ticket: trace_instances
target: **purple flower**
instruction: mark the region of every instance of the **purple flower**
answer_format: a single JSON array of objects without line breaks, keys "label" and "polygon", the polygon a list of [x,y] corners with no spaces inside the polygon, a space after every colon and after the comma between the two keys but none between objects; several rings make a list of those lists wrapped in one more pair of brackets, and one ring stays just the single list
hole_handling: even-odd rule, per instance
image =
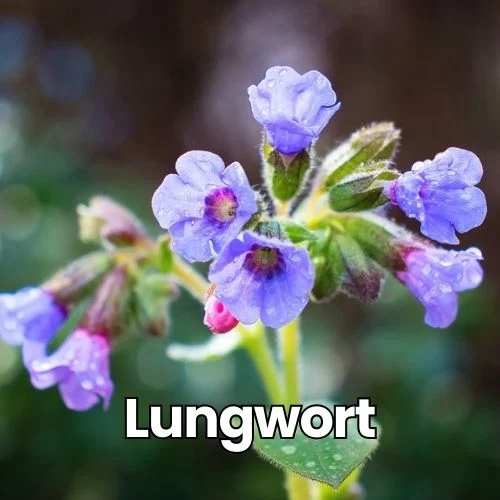
[{"label": "purple flower", "polygon": [[21,345],[25,339],[35,340],[46,343],[50,341],[67,318],[67,313],[64,306],[56,302],[52,295],[41,288],[30,287],[22,289],[12,294],[0,294],[0,338],[5,342],[12,345]]},{"label": "purple flower", "polygon": [[276,66],[267,70],[265,78],[257,86],[253,85],[249,87],[248,92],[253,114],[256,120],[264,127],[270,144],[283,154],[294,154],[310,146],[313,141],[317,139],[319,135],[339,108],[340,104],[327,78],[317,71],[310,71],[301,76],[293,68],[282,66]]},{"label": "purple flower", "polygon": [[202,151],[192,151],[182,155],[176,162],[176,170],[178,174],[168,174],[154,194],[152,202],[153,211],[161,227],[168,229],[172,238],[172,249],[191,262],[210,260],[229,241],[238,235],[245,224],[258,209],[255,195],[240,164],[235,162],[224,169],[223,159],[213,153]]},{"label": "purple flower", "polygon": [[393,204],[397,204],[405,213],[408,217],[415,218],[421,222],[421,232],[426,236],[442,243],[455,244],[459,243],[455,230],[462,234],[482,224],[485,218],[487,210],[484,194],[480,189],[474,186],[480,181],[483,171],[480,161],[474,153],[458,148],[452,147],[441,153],[437,154],[434,159],[415,163],[410,171],[403,174],[400,178],[389,184],[386,191]]},{"label": "purple flower", "polygon": [[407,269],[397,273],[398,279],[406,285],[426,309],[425,322],[429,325],[436,328],[446,328],[456,319],[458,308],[458,292],[475,288],[483,281],[483,270],[478,261],[482,259],[482,253],[476,248],[471,248],[465,251],[456,251],[430,247],[426,248],[405,248],[403,256]]},{"label": "purple flower", "polygon": [[113,390],[113,383],[110,378],[109,365],[110,343],[106,336],[94,334],[83,328],[79,328],[70,334],[57,350],[51,354],[46,355],[46,346],[38,342],[26,342],[23,346],[23,357],[24,363],[30,374],[33,386],[39,389],[45,389],[58,384],[61,396],[65,404],[69,409],[77,411],[85,411],[96,405],[102,397],[105,410],[109,405]]},{"label": "purple flower", "polygon": [[277,328],[287,324],[299,315],[308,302],[308,295],[314,284],[314,268],[305,249],[296,247],[288,241],[265,237],[245,230],[240,237],[231,241],[212,264],[209,273],[209,280],[216,285],[215,294],[238,320],[245,324],[253,324],[259,319],[267,326]]}]

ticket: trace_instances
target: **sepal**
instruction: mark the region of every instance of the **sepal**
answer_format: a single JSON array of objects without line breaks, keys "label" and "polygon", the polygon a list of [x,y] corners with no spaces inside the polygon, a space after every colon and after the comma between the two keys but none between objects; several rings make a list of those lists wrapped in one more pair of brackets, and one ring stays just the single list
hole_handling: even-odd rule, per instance
[{"label": "sepal", "polygon": [[270,194],[272,198],[282,203],[290,202],[300,193],[305,183],[311,164],[310,152],[305,149],[297,153],[290,155],[285,155],[281,153],[266,142],[264,142],[262,149],[262,153],[264,168],[264,178]]},{"label": "sepal", "polygon": [[312,298],[317,301],[327,300],[340,292],[364,302],[372,302],[377,299],[380,293],[385,275],[382,269],[369,258],[358,243],[347,234],[333,229],[326,229],[322,238],[310,244],[310,255],[316,270],[315,284],[312,293]]},{"label": "sepal", "polygon": [[59,271],[41,286],[52,295],[59,304],[70,304],[79,300],[85,296],[100,277],[112,267],[112,259],[110,255],[105,252],[93,252],[78,259]]},{"label": "sepal", "polygon": [[133,288],[131,299],[132,320],[141,333],[145,333],[154,336],[162,336],[167,334],[170,325],[169,314],[169,308],[171,301],[176,299],[179,294],[177,287],[163,275],[159,274],[140,274]]},{"label": "sepal", "polygon": [[367,166],[376,162],[383,162],[388,166],[396,154],[400,139],[400,130],[395,128],[393,123],[387,122],[382,122],[373,124],[363,128],[351,135],[352,136],[341,144],[326,157],[321,167],[323,174],[323,188],[327,189],[337,184],[348,176],[354,172],[358,171],[360,167]]}]

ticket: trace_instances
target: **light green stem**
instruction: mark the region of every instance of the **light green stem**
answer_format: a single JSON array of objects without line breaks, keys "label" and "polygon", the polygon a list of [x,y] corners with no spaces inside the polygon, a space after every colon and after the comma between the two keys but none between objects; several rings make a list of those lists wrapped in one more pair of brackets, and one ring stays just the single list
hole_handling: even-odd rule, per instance
[{"label": "light green stem", "polygon": [[[300,380],[299,373],[300,361],[299,357],[300,349],[300,327],[299,320],[298,318],[279,330],[280,347],[284,378],[284,401],[286,405],[297,404],[301,402],[300,391]],[[311,493],[311,482],[299,475],[292,472],[286,472],[286,486],[288,493],[289,500],[309,500]]]},{"label": "light green stem", "polygon": [[295,320],[279,330],[279,336],[281,355],[281,359],[283,368],[285,391],[285,402],[287,405],[300,403],[299,365],[300,331],[299,321]]}]

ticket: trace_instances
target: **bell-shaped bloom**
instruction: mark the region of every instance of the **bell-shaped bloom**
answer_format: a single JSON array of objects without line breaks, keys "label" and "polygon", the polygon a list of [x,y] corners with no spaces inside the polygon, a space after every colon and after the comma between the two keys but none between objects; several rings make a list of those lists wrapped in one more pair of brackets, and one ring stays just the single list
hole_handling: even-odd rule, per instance
[{"label": "bell-shaped bloom", "polygon": [[24,363],[30,375],[33,386],[39,389],[44,389],[57,385],[64,403],[70,410],[83,411],[90,409],[102,400],[105,410],[109,405],[113,390],[113,383],[110,377],[109,365],[110,345],[108,338],[102,335],[92,333],[84,328],[78,328],[66,338],[64,342],[51,354],[47,354],[46,345],[32,341],[26,341],[23,346],[23,357]]},{"label": "bell-shaped bloom", "polygon": [[47,343],[52,339],[67,317],[66,308],[57,302],[50,293],[41,288],[31,287],[22,289],[12,294],[0,294],[0,338],[5,342],[12,345],[21,345],[25,339],[35,340],[40,342]]},{"label": "bell-shaped bloom", "polygon": [[386,192],[392,203],[398,205],[408,217],[414,218],[420,221],[422,234],[439,242],[450,244],[459,244],[455,231],[464,233],[482,224],[485,218],[487,210],[485,197],[482,191],[474,186],[480,181],[483,171],[480,161],[474,153],[452,146],[442,153],[437,154],[434,159],[415,163],[411,169],[387,186]]},{"label": "bell-shaped bloom", "polygon": [[204,323],[213,333],[220,334],[227,333],[236,327],[239,322],[230,312],[226,306],[218,299],[212,295],[205,301],[205,310]]},{"label": "bell-shaped bloom", "polygon": [[309,295],[314,283],[314,268],[306,250],[302,248],[298,248],[288,241],[262,236],[246,230],[236,239],[227,244],[211,266],[209,273],[209,279],[216,287],[214,294],[241,323],[248,324],[254,323],[259,319],[266,325],[273,328],[278,328],[287,324],[298,316],[307,304]]},{"label": "bell-shaped bloom", "polygon": [[257,86],[253,85],[249,87],[248,92],[253,114],[255,118],[265,129],[269,143],[281,153],[287,155],[295,154],[308,147],[316,140],[340,106],[335,93],[328,79],[318,71],[310,71],[302,75],[298,74],[292,67],[278,66],[267,70],[265,77]]},{"label": "bell-shaped bloom", "polygon": [[455,320],[458,310],[458,292],[475,288],[483,281],[483,271],[479,261],[483,259],[481,252],[476,248],[471,248],[465,251],[456,251],[429,247],[427,248],[412,248],[403,250],[403,259],[406,265],[406,269],[397,273],[397,277],[410,290],[426,309],[425,322],[429,325],[436,328],[446,328]]},{"label": "bell-shaped bloom", "polygon": [[168,174],[154,194],[152,202],[153,211],[161,227],[168,230],[172,238],[172,249],[190,262],[207,261],[214,257],[228,241],[237,236],[246,223],[258,209],[255,194],[250,185],[242,166],[237,161],[225,168],[223,160],[215,154],[204,151],[192,151],[182,155],[176,162],[176,174]]}]

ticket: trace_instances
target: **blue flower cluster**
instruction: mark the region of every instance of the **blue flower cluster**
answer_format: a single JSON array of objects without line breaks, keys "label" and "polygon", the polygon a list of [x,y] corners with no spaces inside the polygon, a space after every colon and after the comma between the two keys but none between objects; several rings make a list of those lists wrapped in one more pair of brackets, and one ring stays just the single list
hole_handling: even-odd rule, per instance
[{"label": "blue flower cluster", "polygon": [[[170,232],[173,250],[191,262],[212,261],[208,277],[215,287],[213,294],[229,317],[246,324],[262,321],[265,325],[275,328],[283,326],[299,315],[306,305],[315,281],[315,270],[307,250],[278,235],[260,234],[251,223],[253,219],[269,220],[273,217],[262,210],[240,164],[235,162],[226,168],[219,157],[209,152],[193,151],[181,156],[176,165],[177,174],[169,174],[154,194],[153,211],[160,225]],[[484,194],[476,185],[482,177],[482,164],[472,152],[452,147],[430,160],[416,163],[410,171],[382,183],[385,200],[400,207],[406,215],[420,221],[422,234],[441,243],[458,244],[455,232],[463,233],[480,225],[486,216],[486,204]],[[261,83],[249,87],[248,92],[253,115],[265,132],[264,142],[285,158],[293,158],[302,151],[308,151],[341,105],[330,83],[319,71],[310,71],[301,75],[290,67],[278,66],[269,69]],[[427,310],[425,321],[433,327],[447,327],[457,316],[457,292],[478,286],[482,282],[481,253],[475,249],[459,252],[436,248],[415,237],[411,241],[395,240],[392,247],[399,249],[405,270],[396,267],[389,269],[417,298]],[[213,331],[217,331],[215,312],[212,321],[207,310],[205,320]],[[236,325],[225,321],[219,331],[227,331],[226,324]],[[336,217],[332,210],[328,217]]]},{"label": "blue flower cluster", "polygon": [[95,334],[82,328],[75,330],[53,354],[47,354],[48,346],[67,319],[68,314],[66,306],[58,302],[52,294],[43,287],[22,289],[14,294],[0,294],[0,338],[8,344],[21,346],[24,364],[31,377],[32,384],[39,389],[44,389],[58,385],[63,400],[68,408],[78,411],[87,410],[103,399],[105,407],[109,402],[114,389],[109,373],[109,360],[110,346],[108,338],[101,334]]},{"label": "blue flower cluster", "polygon": [[[278,328],[288,323],[300,314],[308,302],[308,295],[314,285],[314,269],[306,249],[297,247],[289,241],[244,230],[247,223],[259,210],[256,196],[240,164],[234,162],[225,169],[222,159],[213,153],[201,151],[192,151],[182,155],[176,162],[176,174],[169,174],[154,194],[152,202],[153,211],[161,227],[168,229],[172,239],[172,249],[191,262],[213,260],[208,277],[215,286],[214,296],[242,323],[250,324],[260,320],[269,327]],[[316,70],[300,75],[290,67],[273,67],[268,70],[263,81],[248,88],[252,110],[256,119],[265,129],[269,143],[281,154],[290,155],[310,147],[340,106],[328,79]]]}]

